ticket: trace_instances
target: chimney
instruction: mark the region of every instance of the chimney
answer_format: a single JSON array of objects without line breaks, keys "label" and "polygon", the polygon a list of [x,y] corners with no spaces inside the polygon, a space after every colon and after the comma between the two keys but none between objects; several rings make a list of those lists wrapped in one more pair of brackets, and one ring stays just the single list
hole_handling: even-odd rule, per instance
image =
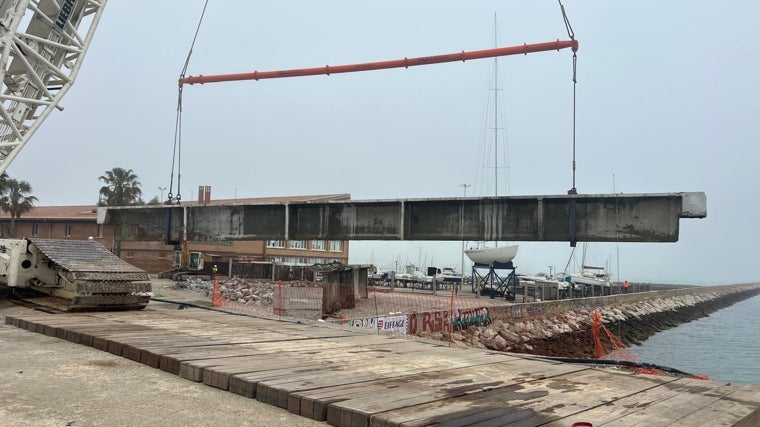
[{"label": "chimney", "polygon": [[211,196],[211,186],[205,186],[204,189],[204,204],[210,204]]},{"label": "chimney", "polygon": [[198,204],[203,204],[204,200],[204,186],[199,186],[198,189],[198,200],[197,198]]}]

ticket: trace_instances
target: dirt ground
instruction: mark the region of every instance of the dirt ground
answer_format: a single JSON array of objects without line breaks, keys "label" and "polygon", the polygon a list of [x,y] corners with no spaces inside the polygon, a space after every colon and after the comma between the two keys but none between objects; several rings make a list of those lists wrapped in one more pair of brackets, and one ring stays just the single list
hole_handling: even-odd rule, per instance
[{"label": "dirt ground", "polygon": [[[5,325],[5,315],[40,314],[0,298],[0,425],[11,427],[73,426],[77,427],[102,426],[168,427],[191,426],[323,426],[327,424],[291,414],[285,410],[231,393],[186,380],[174,375],[99,350]],[[202,301],[206,293],[172,290],[165,293],[174,297]],[[164,303],[151,302],[147,310]],[[154,291],[164,293],[160,285]]]}]

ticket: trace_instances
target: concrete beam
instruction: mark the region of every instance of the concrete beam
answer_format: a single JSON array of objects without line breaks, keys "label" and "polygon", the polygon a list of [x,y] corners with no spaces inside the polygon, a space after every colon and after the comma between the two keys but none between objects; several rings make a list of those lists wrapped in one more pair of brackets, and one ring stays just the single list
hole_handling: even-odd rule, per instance
[{"label": "concrete beam", "polygon": [[686,193],[525,196],[478,198],[406,199],[390,200],[297,202],[270,204],[246,204],[118,207],[100,208],[98,223],[118,225],[123,241],[162,240],[168,235],[171,239],[205,242],[237,240],[306,240],[319,239],[342,240],[442,240],[503,241],[674,242],[678,240],[680,218],[706,218],[706,196],[701,192]]}]

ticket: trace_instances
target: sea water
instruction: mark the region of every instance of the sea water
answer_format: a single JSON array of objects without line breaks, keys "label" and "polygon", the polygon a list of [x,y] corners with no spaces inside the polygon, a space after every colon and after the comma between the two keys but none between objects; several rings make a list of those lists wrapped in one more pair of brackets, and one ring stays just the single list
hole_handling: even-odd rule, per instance
[{"label": "sea water", "polygon": [[633,346],[632,349],[642,362],[665,366],[693,374],[704,374],[714,380],[730,382],[734,384],[760,384],[760,294],[715,312],[708,316],[658,333],[650,337],[639,346]]}]

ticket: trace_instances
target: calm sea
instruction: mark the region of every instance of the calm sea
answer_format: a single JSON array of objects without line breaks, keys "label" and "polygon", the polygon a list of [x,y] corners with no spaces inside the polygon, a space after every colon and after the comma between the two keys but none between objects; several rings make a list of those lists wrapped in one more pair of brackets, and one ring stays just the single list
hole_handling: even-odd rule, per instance
[{"label": "calm sea", "polygon": [[760,296],[756,296],[713,313],[708,317],[693,321],[653,335],[639,346],[633,346],[632,350],[644,362],[670,367],[694,374],[705,374],[714,380],[731,382],[733,384],[743,383],[760,384]]}]

